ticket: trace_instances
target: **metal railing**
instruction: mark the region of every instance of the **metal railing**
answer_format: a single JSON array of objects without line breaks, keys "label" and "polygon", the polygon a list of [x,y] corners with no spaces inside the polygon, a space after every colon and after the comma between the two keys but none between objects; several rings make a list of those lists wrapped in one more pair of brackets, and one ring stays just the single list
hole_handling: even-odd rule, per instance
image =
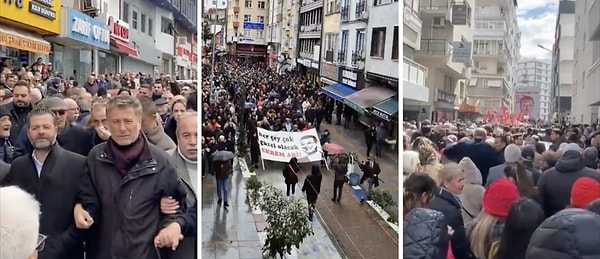
[{"label": "metal railing", "polygon": [[353,50],[351,54],[351,65],[356,66],[361,59],[361,50]]},{"label": "metal railing", "polygon": [[428,74],[428,69],[422,65],[411,60],[407,58],[403,58],[403,80],[413,83],[418,85],[427,86]]},{"label": "metal railing", "polygon": [[347,54],[346,50],[340,50],[339,52],[338,50],[337,57],[337,62],[341,64],[346,64],[346,54]]},{"label": "metal railing", "polygon": [[445,39],[423,39],[425,40],[421,40],[420,50],[418,52],[427,54],[428,55],[450,55],[452,50],[452,43],[449,41]]},{"label": "metal railing", "polygon": [[334,61],[334,51],[332,50],[326,50],[325,53],[325,61],[332,62]]},{"label": "metal railing", "polygon": [[366,1],[362,0],[361,0],[356,4],[355,13],[355,18],[358,19],[364,19],[366,15],[365,13],[366,9]]},{"label": "metal railing", "polygon": [[343,6],[340,10],[340,17],[341,21],[349,21],[350,19],[349,11],[349,7],[347,6]]},{"label": "metal railing", "polygon": [[450,9],[454,1],[448,0],[421,0],[419,4],[420,10],[423,11],[441,11],[445,12]]}]

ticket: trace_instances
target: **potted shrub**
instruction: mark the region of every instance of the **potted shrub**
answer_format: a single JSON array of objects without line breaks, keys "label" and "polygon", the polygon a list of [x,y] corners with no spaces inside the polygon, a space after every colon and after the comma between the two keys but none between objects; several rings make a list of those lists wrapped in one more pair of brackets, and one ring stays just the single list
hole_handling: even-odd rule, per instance
[{"label": "potted shrub", "polygon": [[386,212],[390,216],[386,220],[391,223],[396,224],[398,223],[397,210],[397,204],[393,199],[391,192],[375,189],[371,192],[371,197],[373,202]]},{"label": "potted shrub", "polygon": [[313,234],[312,225],[307,216],[307,208],[300,199],[295,199],[289,200],[284,197],[283,192],[271,185],[265,185],[260,188],[259,197],[253,203],[260,208],[266,216],[265,221],[267,225],[264,230],[266,233],[266,239],[263,245],[263,255],[268,258],[284,257],[285,254],[290,254],[293,248],[299,249],[299,247],[306,237]]},{"label": "potted shrub", "polygon": [[260,190],[263,185],[261,181],[260,182],[256,176],[253,176],[246,180],[246,187],[248,195],[249,201],[250,199],[251,204],[257,204],[260,197]]}]

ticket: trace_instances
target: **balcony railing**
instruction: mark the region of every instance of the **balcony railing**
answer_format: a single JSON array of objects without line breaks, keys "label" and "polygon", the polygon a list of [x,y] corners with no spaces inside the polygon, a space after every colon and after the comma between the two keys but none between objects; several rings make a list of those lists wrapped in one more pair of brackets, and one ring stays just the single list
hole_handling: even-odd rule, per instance
[{"label": "balcony railing", "polygon": [[351,65],[356,66],[361,59],[361,50],[354,50],[356,51],[352,51],[351,56]]},{"label": "balcony railing", "polygon": [[422,22],[417,12],[410,7],[405,5],[404,10],[404,16],[403,21],[405,25],[406,25],[413,30],[418,33],[421,33],[422,27]]},{"label": "balcony railing", "polygon": [[425,67],[407,58],[403,58],[403,80],[406,81],[411,82],[418,85],[427,86],[428,69]]},{"label": "balcony railing", "polygon": [[443,39],[424,39],[426,40],[421,40],[420,50],[418,51],[420,54],[431,55],[435,55],[446,56],[451,54],[452,49],[452,45],[450,41]]},{"label": "balcony railing", "polygon": [[356,4],[355,13],[355,18],[358,20],[367,19],[366,7],[366,2],[365,0],[361,0]]},{"label": "balcony railing", "polygon": [[332,50],[326,50],[325,53],[325,61],[332,62],[334,62],[334,51]]},{"label": "balcony railing", "polygon": [[421,0],[420,3],[420,11],[423,12],[447,12],[451,7],[453,3],[453,1],[449,0]]},{"label": "balcony railing", "polygon": [[346,56],[347,52],[344,50],[339,50],[337,55],[337,57],[338,55],[337,60],[339,64],[346,64]]},{"label": "balcony railing", "polygon": [[349,21],[350,19],[349,11],[349,7],[347,6],[345,6],[340,9],[340,16],[341,21]]}]

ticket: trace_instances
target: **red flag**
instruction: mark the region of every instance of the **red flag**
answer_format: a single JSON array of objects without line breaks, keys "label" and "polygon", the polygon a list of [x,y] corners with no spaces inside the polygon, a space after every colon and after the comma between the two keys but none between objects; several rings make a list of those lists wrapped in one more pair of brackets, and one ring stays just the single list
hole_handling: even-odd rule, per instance
[{"label": "red flag", "polygon": [[517,118],[518,121],[521,122],[524,120],[524,114],[525,116],[524,111],[525,110],[521,110]]}]

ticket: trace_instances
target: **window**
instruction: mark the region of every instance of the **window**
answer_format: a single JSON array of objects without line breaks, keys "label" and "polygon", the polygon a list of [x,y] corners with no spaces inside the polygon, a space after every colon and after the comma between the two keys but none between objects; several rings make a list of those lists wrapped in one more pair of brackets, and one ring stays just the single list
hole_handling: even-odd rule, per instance
[{"label": "window", "polygon": [[141,32],[144,33],[146,32],[146,16],[145,14],[141,14]]},{"label": "window", "polygon": [[384,27],[380,27],[378,28],[373,28],[372,38],[371,45],[371,49],[370,53],[371,57],[377,57],[382,58],[384,57],[385,49],[386,28]]},{"label": "window", "polygon": [[161,32],[167,34],[172,35],[173,32],[172,27],[172,22],[168,19],[164,17],[161,17]]},{"label": "window", "polygon": [[149,36],[153,36],[153,21],[150,17],[148,20],[148,34]]},{"label": "window", "polygon": [[138,15],[137,11],[134,10],[132,13],[132,25],[133,29],[136,29],[137,31],[138,25]]},{"label": "window", "polygon": [[265,5],[266,7],[265,2],[266,1],[258,1],[258,8],[261,9],[265,9]]},{"label": "window", "polygon": [[259,16],[257,17],[258,19],[259,24],[260,23],[264,23],[264,21],[265,17],[263,16]]},{"label": "window", "polygon": [[[392,3],[392,0],[375,0],[374,2],[374,6],[378,6],[386,4],[388,4]],[[396,2],[395,0],[393,1]]]},{"label": "window", "polygon": [[392,60],[398,60],[399,58],[399,35],[398,26],[394,26],[393,36],[392,51]]},{"label": "window", "polygon": [[247,1],[249,0],[245,1],[245,7],[248,8],[252,8],[252,1]]},{"label": "window", "polygon": [[124,22],[129,23],[129,4],[127,3],[123,3],[122,16]]},{"label": "window", "polygon": [[261,30],[257,30],[257,38],[261,38],[260,39],[264,38],[263,31]]},{"label": "window", "polygon": [[347,50],[348,44],[349,32],[348,30],[344,30],[343,32],[342,30],[341,41],[340,49],[344,51]]},{"label": "window", "polygon": [[331,14],[337,12],[337,6],[336,1],[338,0],[328,0],[326,10],[326,14]]},{"label": "window", "polygon": [[244,15],[244,21],[247,22],[251,22],[252,21],[251,16],[252,15]]},{"label": "window", "polygon": [[249,29],[245,29],[244,32],[244,37],[251,37],[251,30]]}]

